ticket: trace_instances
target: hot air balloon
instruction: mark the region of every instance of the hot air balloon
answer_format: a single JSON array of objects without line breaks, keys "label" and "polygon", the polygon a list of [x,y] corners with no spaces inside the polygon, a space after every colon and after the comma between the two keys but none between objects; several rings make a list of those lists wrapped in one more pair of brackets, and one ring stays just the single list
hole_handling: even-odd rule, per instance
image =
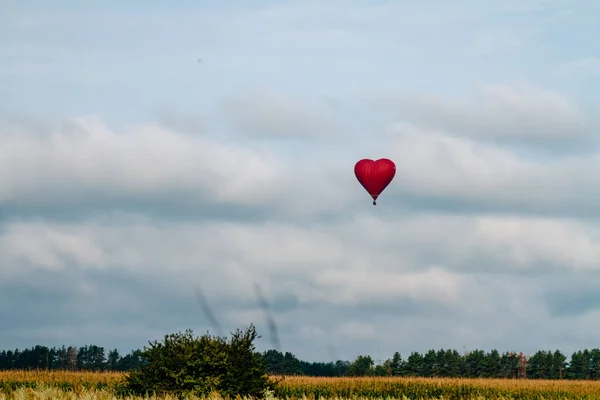
[{"label": "hot air balloon", "polygon": [[383,158],[375,161],[370,159],[362,159],[355,164],[354,170],[356,177],[359,182],[370,195],[373,199],[373,205],[376,205],[376,201],[384,189],[390,184],[394,177],[396,172],[396,167],[393,161],[386,158]]}]

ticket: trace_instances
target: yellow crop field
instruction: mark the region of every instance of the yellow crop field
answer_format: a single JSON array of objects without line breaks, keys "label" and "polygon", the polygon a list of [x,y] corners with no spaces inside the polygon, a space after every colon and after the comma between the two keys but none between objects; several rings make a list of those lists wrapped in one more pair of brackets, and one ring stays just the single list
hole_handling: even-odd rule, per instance
[{"label": "yellow crop field", "polygon": [[[275,377],[271,377],[278,382],[277,390],[267,397],[282,399],[301,399],[305,400],[334,399],[340,400],[347,399],[359,400],[364,399],[409,399],[438,400],[510,399],[519,400],[600,399],[600,381],[532,380],[417,378],[383,377],[342,378],[292,377]],[[103,400],[123,398],[132,399],[143,399],[140,397],[119,397],[117,388],[127,374],[123,373],[104,373],[61,371],[0,371],[0,400],[17,399],[74,399]],[[213,395],[212,400],[220,400],[219,395]],[[170,397],[153,397],[167,400]]]},{"label": "yellow crop field", "polygon": [[600,399],[600,381],[533,380],[481,379],[423,378],[380,377],[346,378],[290,377],[286,377],[280,383],[278,394],[282,396],[300,397],[304,394],[309,395],[321,396],[327,398],[338,397],[349,398],[355,396],[373,398],[401,398],[405,396],[412,399],[420,398],[425,399],[477,399],[481,398],[528,399]]},{"label": "yellow crop field", "polygon": [[95,372],[81,371],[41,370],[10,370],[8,371],[0,371],[0,382],[42,382],[50,385],[64,383],[76,384],[85,382],[91,385],[101,384],[112,385],[123,380],[127,374],[122,372]]}]

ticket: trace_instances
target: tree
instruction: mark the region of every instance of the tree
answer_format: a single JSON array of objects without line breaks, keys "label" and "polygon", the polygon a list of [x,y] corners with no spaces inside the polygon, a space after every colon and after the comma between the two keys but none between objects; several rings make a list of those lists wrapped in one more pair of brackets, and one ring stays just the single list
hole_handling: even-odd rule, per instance
[{"label": "tree", "polygon": [[395,352],[392,358],[391,363],[391,371],[393,376],[400,376],[404,374],[404,370],[405,364],[401,356],[401,352]]},{"label": "tree", "polygon": [[257,336],[253,324],[244,332],[238,330],[234,333],[230,342],[223,338],[206,334],[201,337],[195,337],[190,329],[180,333],[165,335],[163,342],[154,341],[141,352],[143,363],[138,371],[133,371],[126,379],[126,389],[135,394],[152,394],[161,395],[168,394],[181,396],[185,395],[206,396],[213,392],[218,392],[224,396],[263,396],[265,390],[271,387],[268,378],[263,357],[255,351],[253,343]]},{"label": "tree", "polygon": [[591,367],[590,369],[591,373],[590,378],[596,380],[600,377],[600,349],[596,348],[595,348],[590,351],[590,355],[591,359],[590,361]]},{"label": "tree", "polygon": [[490,378],[495,378],[499,377],[501,368],[501,358],[499,353],[496,349],[492,349],[486,356],[484,360],[483,373],[484,376]]},{"label": "tree", "polygon": [[301,365],[300,364],[300,360],[293,354],[289,352],[286,352],[283,359],[282,366],[282,370],[283,374],[288,375],[298,375],[302,373]]},{"label": "tree", "polygon": [[446,353],[446,358],[448,365],[449,377],[455,377],[464,376],[466,369],[465,364],[465,360],[457,350],[448,350]]},{"label": "tree", "polygon": [[422,366],[423,369],[421,373],[428,377],[437,376],[439,371],[439,366],[437,362],[437,354],[435,350],[431,349],[423,355]]},{"label": "tree", "polygon": [[114,371],[119,369],[119,363],[120,357],[119,353],[117,349],[114,349],[110,351],[109,352],[106,365],[108,369]]},{"label": "tree", "polygon": [[519,362],[518,357],[514,352],[504,352],[501,357],[501,371],[502,377],[507,378],[514,378],[518,377],[518,366]]},{"label": "tree", "polygon": [[350,366],[347,372],[347,375],[352,376],[365,376],[370,375],[373,371],[374,362],[371,356],[365,355],[359,355],[356,359]]},{"label": "tree", "polygon": [[130,373],[126,380],[127,387],[135,393],[140,394],[146,393],[160,395],[168,394],[205,396],[216,390],[219,383],[219,378],[225,373],[227,353],[225,349],[226,344],[224,339],[210,337],[206,335],[198,339],[194,337],[191,329],[184,332],[165,335],[163,343],[157,341],[149,342],[150,346],[142,351],[142,356],[147,363],[140,370]]},{"label": "tree", "polygon": [[96,371],[102,371],[106,368],[106,363],[105,351],[104,347],[93,345],[89,349],[89,362],[90,368]]},{"label": "tree", "polygon": [[284,365],[284,354],[279,351],[274,349],[271,349],[263,353],[263,357],[266,363],[268,373],[274,374],[276,375],[283,374]]},{"label": "tree", "polygon": [[485,358],[485,351],[476,349],[468,353],[465,358],[465,362],[466,372],[468,377],[480,377],[484,376],[483,365]]},{"label": "tree", "polygon": [[416,352],[412,352],[409,356],[405,365],[406,371],[409,375],[414,376],[422,376],[423,370],[423,358],[420,353]]},{"label": "tree", "polygon": [[518,356],[518,377],[521,378],[526,378],[527,376],[528,359],[521,351]]},{"label": "tree", "polygon": [[238,395],[243,396],[252,396],[258,398],[264,396],[264,390],[273,388],[266,373],[266,364],[260,354],[255,351],[254,341],[258,336],[252,323],[245,332],[238,329],[232,336],[231,341],[227,347],[226,369],[219,385],[219,393],[233,397]]},{"label": "tree", "polygon": [[392,367],[391,369],[392,360],[388,359],[386,360],[385,360],[383,364],[377,365],[375,367],[373,371],[373,375],[378,376],[392,376]]},{"label": "tree", "polygon": [[123,371],[127,371],[138,370],[147,362],[143,358],[141,350],[134,350],[128,354],[123,357],[119,359],[118,366],[118,370]]},{"label": "tree", "polygon": [[74,370],[77,368],[77,356],[78,352],[76,347],[69,346],[67,349],[66,355],[67,369]]},{"label": "tree", "polygon": [[561,351],[557,349],[554,353],[552,359],[552,370],[551,379],[563,379],[563,372],[566,368],[566,362],[567,358]]},{"label": "tree", "polygon": [[530,357],[529,364],[529,377],[535,379],[543,378],[543,361],[544,355],[542,351],[539,351]]}]

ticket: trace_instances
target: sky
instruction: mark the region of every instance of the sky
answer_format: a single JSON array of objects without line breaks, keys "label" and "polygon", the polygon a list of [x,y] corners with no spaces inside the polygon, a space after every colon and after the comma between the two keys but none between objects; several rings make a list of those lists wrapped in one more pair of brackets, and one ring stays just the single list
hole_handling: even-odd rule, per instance
[{"label": "sky", "polygon": [[[599,2],[591,0],[426,1],[136,1],[3,1],[0,7],[0,349],[93,344],[128,352],[171,333],[191,328],[197,334],[215,332],[193,292],[201,289],[225,333],[254,323],[261,337],[256,343],[259,351],[272,347],[266,317],[255,296],[254,283],[260,285],[278,327],[281,349],[308,361],[351,360],[364,353],[377,360],[433,349],[521,351],[560,350],[566,353],[599,346],[600,314],[600,124],[597,94],[600,90]],[[394,180],[379,198],[376,206],[354,177],[353,166],[360,158],[392,158],[398,169]]]}]

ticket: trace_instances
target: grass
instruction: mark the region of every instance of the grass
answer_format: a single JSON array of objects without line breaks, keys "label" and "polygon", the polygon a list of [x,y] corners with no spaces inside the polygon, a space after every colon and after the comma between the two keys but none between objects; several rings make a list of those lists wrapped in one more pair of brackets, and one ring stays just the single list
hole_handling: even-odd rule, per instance
[{"label": "grass", "polygon": [[[281,380],[275,392],[269,397],[274,398],[296,400],[344,399],[363,400],[420,399],[427,400],[467,400],[484,399],[519,400],[600,399],[600,381],[571,381],[480,379],[469,379],[377,377],[357,378],[274,377],[272,377]],[[119,397],[119,386],[126,375],[125,373],[104,373],[61,371],[0,371],[0,400],[42,399],[74,399],[103,400],[123,398],[133,400],[143,397]],[[216,394],[211,396],[212,400],[218,400],[222,398]],[[176,399],[167,397],[159,397],[164,400]]]}]

